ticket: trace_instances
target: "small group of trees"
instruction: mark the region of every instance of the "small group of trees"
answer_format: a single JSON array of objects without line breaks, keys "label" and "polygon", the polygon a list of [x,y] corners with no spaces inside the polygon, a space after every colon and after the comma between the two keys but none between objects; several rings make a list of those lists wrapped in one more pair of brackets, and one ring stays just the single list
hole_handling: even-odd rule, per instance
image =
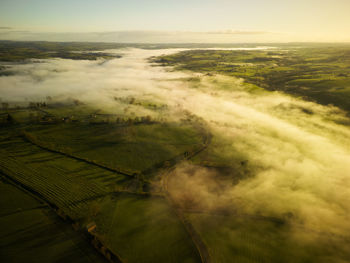
[{"label": "small group of trees", "polygon": [[46,102],[29,102],[29,108],[40,108],[47,107],[47,106]]},{"label": "small group of trees", "polygon": [[6,114],[1,114],[0,117],[0,124],[6,124],[13,123],[14,121],[13,117],[9,114],[8,113]]},{"label": "small group of trees", "polygon": [[2,109],[4,110],[8,110],[9,108],[9,103],[6,102],[2,102],[1,105],[2,105]]},{"label": "small group of trees", "polygon": [[[115,120],[110,118],[105,119],[101,119],[99,120],[95,118],[97,117],[93,115],[91,121],[90,119],[90,124],[102,124],[113,123],[125,125],[145,124],[151,124],[157,122],[156,120],[152,119],[152,117],[148,115],[147,116],[137,117],[131,117],[125,118],[121,117],[117,117]],[[164,121],[163,119],[160,120]]]},{"label": "small group of trees", "polygon": [[122,118],[118,117],[116,120],[116,123],[120,124],[124,124],[126,123],[132,125],[132,124],[145,123],[152,123],[153,121],[151,117],[152,116],[147,115],[147,116],[138,117],[130,118],[132,117],[126,118]]},{"label": "small group of trees", "polygon": [[79,100],[78,99],[74,99],[73,102],[75,106],[83,105],[85,103],[83,103]]},{"label": "small group of trees", "polygon": [[[165,104],[160,104],[149,102],[144,101],[142,102],[137,100],[133,97],[114,97],[114,98],[115,101],[119,101],[123,103],[132,105],[141,106],[155,110],[158,109],[162,110],[167,108],[168,106]],[[125,112],[128,111],[128,107],[124,109]]]},{"label": "small group of trees", "polygon": [[123,103],[132,104],[136,103],[135,102],[135,98],[133,97],[116,97],[115,95],[114,99],[115,101],[119,101]]}]

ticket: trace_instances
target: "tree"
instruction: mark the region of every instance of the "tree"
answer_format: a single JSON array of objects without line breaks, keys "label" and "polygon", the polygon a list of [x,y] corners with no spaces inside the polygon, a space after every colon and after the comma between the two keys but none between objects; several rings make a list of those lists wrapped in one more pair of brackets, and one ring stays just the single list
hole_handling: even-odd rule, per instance
[{"label": "tree", "polygon": [[7,122],[13,122],[13,118],[9,113],[7,116]]},{"label": "tree", "polygon": [[9,108],[9,104],[5,102],[0,103],[2,104],[2,108],[3,110],[7,110]]},{"label": "tree", "polygon": [[76,106],[81,105],[79,104],[83,104],[77,99],[74,99],[73,102],[75,105]]},{"label": "tree", "polygon": [[147,115],[145,118],[146,122],[150,123],[152,119],[151,120],[151,116]]}]

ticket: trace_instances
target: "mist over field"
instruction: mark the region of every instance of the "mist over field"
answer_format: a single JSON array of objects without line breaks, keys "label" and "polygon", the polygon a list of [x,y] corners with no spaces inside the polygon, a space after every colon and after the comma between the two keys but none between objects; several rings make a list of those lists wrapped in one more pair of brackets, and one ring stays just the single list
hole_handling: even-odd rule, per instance
[{"label": "mist over field", "polygon": [[350,263],[350,0],[185,0],[130,0],[126,1],[60,0],[0,0],[0,263],[58,262],[95,263]]},{"label": "mist over field", "polygon": [[[171,67],[162,67],[148,62],[148,58],[180,51],[182,49],[156,50],[126,49],[107,52],[122,54],[122,58],[107,60],[88,61],[59,59],[47,60],[33,60],[32,63],[10,65],[8,70],[14,74],[0,77],[0,92],[2,101],[8,101],[12,104],[19,104],[35,100],[44,100],[48,96],[52,97],[52,101],[63,102],[67,100],[78,99],[83,102],[94,105],[108,112],[113,112],[117,105],[123,105],[121,101],[116,101],[114,97],[133,97],[137,99],[157,101],[169,105],[171,113],[166,118],[176,120],[181,119],[180,112],[189,112],[203,119],[212,134],[215,146],[212,150],[215,155],[225,160],[238,170],[243,170],[247,177],[235,182],[228,173],[226,178],[217,178],[216,171],[185,162],[172,172],[169,188],[171,194],[177,201],[190,200],[195,206],[210,211],[222,210],[244,214],[280,218],[290,223],[292,232],[297,234],[305,230],[337,236],[341,238],[350,231],[350,127],[345,125],[350,121],[343,111],[334,106],[324,106],[276,92],[270,92],[251,87],[240,79],[219,75],[207,75],[196,73],[174,71]],[[140,107],[133,105],[131,110],[138,114],[157,114]]]}]

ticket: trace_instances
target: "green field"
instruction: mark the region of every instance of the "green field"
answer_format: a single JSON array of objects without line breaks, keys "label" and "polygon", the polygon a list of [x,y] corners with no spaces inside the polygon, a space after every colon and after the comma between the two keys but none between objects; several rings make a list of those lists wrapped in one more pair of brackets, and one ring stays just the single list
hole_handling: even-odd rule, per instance
[{"label": "green field", "polygon": [[48,126],[40,129],[28,130],[28,133],[37,138],[42,145],[49,145],[49,148],[57,149],[88,160],[93,160],[98,163],[120,170],[139,173],[185,152],[195,147],[201,143],[201,138],[197,131],[192,127],[188,125],[166,124],[142,125],[135,125],[123,127],[116,125],[65,124],[60,125]]},{"label": "green field", "polygon": [[[142,179],[134,176],[134,171],[141,172],[157,166],[163,167],[163,163],[203,144],[202,138],[197,128],[187,124],[181,125],[174,123],[122,124],[104,123],[98,125],[83,121],[90,110],[82,110],[82,114],[78,116],[78,122],[46,124],[39,124],[30,117],[31,112],[44,116],[42,112],[34,110],[23,110],[11,113],[17,123],[2,127],[0,137],[1,154],[0,169],[14,180],[62,211],[65,215],[79,223],[81,229],[93,221],[96,225],[96,235],[104,246],[127,262],[199,262],[199,254],[181,222],[165,198],[160,195],[158,187],[147,187]],[[4,205],[10,205],[7,201],[12,198],[9,192],[4,200]],[[127,171],[131,174],[117,173],[115,170]],[[64,114],[65,107],[55,111]],[[143,193],[147,189],[151,193]]]},{"label": "green field", "polygon": [[350,46],[345,44],[341,45],[309,45],[292,46],[274,45],[278,48],[270,50],[247,50],[243,51],[217,50],[193,50],[181,52],[176,54],[153,59],[152,61],[165,65],[176,66],[176,69],[192,71],[213,74],[222,74],[236,77],[243,78],[245,82],[273,91],[281,91],[308,99],[323,104],[332,104],[350,112],[350,78]]},{"label": "green field", "polygon": [[[119,58],[122,56],[98,52],[99,53],[93,51],[108,49],[124,47],[122,45],[114,44],[98,44],[76,43],[74,44],[46,42],[20,42],[4,41],[0,41],[0,61],[13,62],[22,62],[29,59],[43,59],[56,58],[80,60],[90,60],[114,58]],[[0,67],[0,74],[6,75],[11,73],[2,72]]]},{"label": "green field", "polygon": [[[15,41],[6,41],[2,40],[0,43],[0,61],[13,62],[22,62],[31,59],[45,59],[56,58],[80,60],[92,60],[101,59],[120,58],[121,55],[97,52],[95,51],[101,51],[111,49],[133,48],[154,49],[181,48],[189,48],[201,46],[205,48],[218,46],[217,44],[132,44],[110,43],[100,43],[72,42],[68,43],[62,42],[32,41],[23,41],[19,42]],[[226,47],[239,46],[241,45],[227,44],[221,44],[219,46]],[[12,74],[6,71],[3,73],[0,65],[0,76]],[[245,46],[255,46],[257,44],[248,44]]]},{"label": "green field", "polygon": [[193,214],[188,215],[192,223],[198,230],[204,241],[208,246],[214,262],[227,262],[252,263],[285,262],[347,262],[350,256],[348,248],[350,244],[348,239],[342,236],[329,236],[319,232],[306,229],[300,232],[299,226],[293,226],[274,221],[267,218],[244,215],[212,215],[205,213]]},{"label": "green field", "polygon": [[129,262],[201,262],[195,247],[175,213],[164,198],[160,197],[144,196],[125,193],[107,197],[100,202],[101,208],[96,220],[98,230],[106,244],[113,250],[118,251],[121,258]]},{"label": "green field", "polygon": [[90,245],[80,234],[76,233],[70,225],[62,221],[45,203],[29,194],[17,188],[4,179],[1,174],[0,188],[1,196],[0,203],[1,207],[0,222],[3,227],[0,229],[0,253],[2,262],[67,262],[67,260],[77,262],[107,262]]},{"label": "green field", "polygon": [[[148,262],[155,260],[170,262],[198,262],[198,255],[185,230],[174,214],[164,198],[147,195],[134,194],[118,195],[119,191],[138,191],[133,179],[101,168],[90,164],[55,153],[46,151],[18,137],[11,140],[1,141],[2,152],[0,166],[2,171],[21,184],[34,191],[73,219],[79,221],[82,226],[93,221],[97,226],[97,234],[108,248],[129,262],[138,262],[141,258]],[[11,193],[4,193],[5,198],[2,203],[4,208],[14,208],[10,202],[13,197]],[[182,258],[175,257],[183,254]],[[129,241],[125,242],[126,235]],[[25,203],[25,199],[21,202]]]}]

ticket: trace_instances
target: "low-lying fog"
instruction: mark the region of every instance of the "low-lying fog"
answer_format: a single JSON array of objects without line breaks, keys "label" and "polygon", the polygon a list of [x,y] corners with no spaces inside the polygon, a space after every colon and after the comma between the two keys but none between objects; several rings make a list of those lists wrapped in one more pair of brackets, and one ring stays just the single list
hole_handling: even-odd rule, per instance
[{"label": "low-lying fog", "polygon": [[[209,208],[222,203],[237,210],[248,213],[288,218],[294,225],[302,225],[317,231],[340,235],[350,232],[350,127],[340,124],[350,122],[339,109],[329,106],[323,106],[279,93],[252,91],[239,80],[221,76],[202,76],[192,73],[177,72],[167,68],[155,66],[147,62],[148,57],[175,52],[180,50],[153,50],[127,49],[114,51],[123,54],[123,58],[106,61],[81,61],[57,59],[37,61],[33,63],[11,66],[16,75],[0,77],[0,96],[3,101],[22,101],[39,100],[49,96],[55,99],[74,98],[111,109],[117,102],[112,98],[128,96],[167,103],[171,107],[184,109],[204,118],[214,136],[224,142],[218,153],[226,160],[231,158],[232,162],[245,160],[252,174],[250,178],[224,188],[220,194],[212,192],[210,171],[202,167],[192,176],[187,175],[189,164],[185,164],[175,171],[182,180],[183,191],[194,191]],[[195,89],[193,82],[184,79],[195,76],[201,78]]]}]

